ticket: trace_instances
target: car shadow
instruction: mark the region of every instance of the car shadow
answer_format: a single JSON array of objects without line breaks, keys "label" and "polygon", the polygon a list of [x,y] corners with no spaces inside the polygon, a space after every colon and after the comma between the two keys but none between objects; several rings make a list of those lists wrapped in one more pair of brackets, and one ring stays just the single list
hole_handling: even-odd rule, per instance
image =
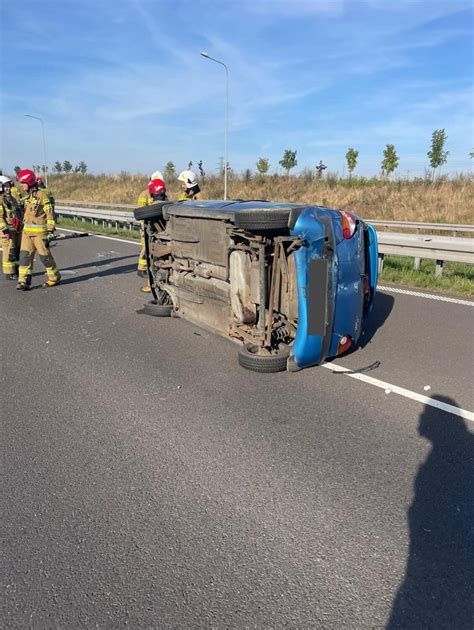
[{"label": "car shadow", "polygon": [[70,266],[64,267],[64,269],[71,270],[76,270],[91,267],[99,267],[120,261],[131,259],[137,259],[137,255],[130,255],[126,256],[121,256],[113,258],[102,258],[98,260],[94,260],[86,263],[80,264],[74,266]]},{"label": "car shadow", "polygon": [[[472,630],[473,612],[473,585],[472,574],[474,566],[473,551],[474,495],[473,472],[474,450],[474,436],[468,429],[463,419],[442,410],[426,405],[420,417],[418,431],[419,435],[431,442],[432,447],[425,461],[418,470],[414,485],[414,497],[408,513],[410,543],[405,575],[394,601],[386,630],[402,628],[455,628],[459,630]],[[437,395],[432,399],[457,407],[455,401],[445,396]]]},{"label": "car shadow", "polygon": [[377,331],[383,326],[390,315],[394,304],[394,297],[389,294],[381,292],[377,292],[372,310],[362,324],[362,331],[357,344],[357,349],[362,348],[369,344]]},{"label": "car shadow", "polygon": [[86,281],[91,280],[94,278],[101,278],[109,276],[118,275],[122,275],[134,272],[136,272],[136,263],[124,265],[89,274],[79,276],[75,277],[67,277],[61,280],[61,285],[68,285]]},{"label": "car shadow", "polygon": [[[129,259],[135,259],[138,257],[134,255],[130,255],[126,256],[122,256],[113,258],[105,258],[98,260],[91,261],[84,263],[72,266],[65,266],[59,269],[59,271],[71,271],[93,267],[100,267],[108,265],[112,263]],[[40,269],[33,272],[32,277],[36,277],[44,275],[44,270]]]}]

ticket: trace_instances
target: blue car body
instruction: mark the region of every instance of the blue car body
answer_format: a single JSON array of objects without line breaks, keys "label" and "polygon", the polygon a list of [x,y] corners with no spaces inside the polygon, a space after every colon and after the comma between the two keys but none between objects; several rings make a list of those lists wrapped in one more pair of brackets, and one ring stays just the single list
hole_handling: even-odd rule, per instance
[{"label": "blue car body", "polygon": [[[325,358],[337,355],[341,337],[349,336],[355,346],[361,334],[362,320],[372,308],[377,284],[378,256],[377,239],[375,229],[359,220],[355,234],[349,239],[343,238],[339,211],[321,207],[314,206],[303,209],[291,231],[292,236],[301,238],[308,244],[296,251],[298,294],[298,327],[291,354],[295,367],[305,367],[321,363]],[[315,261],[327,260],[328,269],[328,291],[324,294],[311,291],[311,264]],[[308,315],[311,309],[311,300],[327,300],[324,309],[326,314],[324,329],[320,334],[311,334]],[[330,257],[325,250],[325,239],[329,231],[327,225],[332,225],[334,240]],[[364,295],[364,276],[368,276],[370,296]]]}]

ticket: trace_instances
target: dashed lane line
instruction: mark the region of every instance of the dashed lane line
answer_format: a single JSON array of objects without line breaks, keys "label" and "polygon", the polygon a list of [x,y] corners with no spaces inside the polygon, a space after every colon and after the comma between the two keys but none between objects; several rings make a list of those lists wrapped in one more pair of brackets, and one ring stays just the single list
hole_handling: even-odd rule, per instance
[{"label": "dashed lane line", "polygon": [[469,306],[474,306],[474,300],[466,300],[458,298],[454,298],[445,296],[426,293],[405,289],[390,286],[378,285],[377,290],[387,291],[390,292],[418,297],[439,301],[464,305]]}]

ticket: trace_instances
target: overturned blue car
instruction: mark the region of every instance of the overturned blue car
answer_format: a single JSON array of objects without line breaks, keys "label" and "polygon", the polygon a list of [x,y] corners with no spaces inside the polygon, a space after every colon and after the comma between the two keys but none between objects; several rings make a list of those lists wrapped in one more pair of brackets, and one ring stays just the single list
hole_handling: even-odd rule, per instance
[{"label": "overturned blue car", "polygon": [[135,210],[135,218],[145,223],[148,276],[153,298],[144,308],[144,312],[159,317],[180,316],[198,325],[240,342],[237,359],[242,367],[260,372],[294,371],[319,364],[327,358],[340,355],[356,345],[361,334],[362,322],[373,306],[377,282],[377,239],[375,229],[350,212],[318,206],[257,201],[213,201],[161,202]]}]

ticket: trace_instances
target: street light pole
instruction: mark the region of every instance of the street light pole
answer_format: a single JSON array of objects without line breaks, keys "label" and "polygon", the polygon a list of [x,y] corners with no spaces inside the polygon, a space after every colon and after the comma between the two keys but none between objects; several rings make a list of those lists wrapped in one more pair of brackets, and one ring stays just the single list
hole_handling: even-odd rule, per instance
[{"label": "street light pole", "polygon": [[228,121],[228,68],[226,64],[212,57],[206,52],[201,52],[200,55],[221,65],[225,68],[226,76],[226,88],[225,111],[225,123],[224,146],[224,200],[228,199],[227,198],[227,175],[228,167],[227,169],[228,159],[227,155]]},{"label": "street light pole", "polygon": [[33,115],[27,114],[23,114],[27,117],[29,117],[40,121],[42,126],[43,147],[44,155],[44,159],[43,170],[45,181],[45,185],[48,186],[47,176],[47,172],[46,170],[47,166],[46,149],[45,139],[44,124],[42,118]]}]

